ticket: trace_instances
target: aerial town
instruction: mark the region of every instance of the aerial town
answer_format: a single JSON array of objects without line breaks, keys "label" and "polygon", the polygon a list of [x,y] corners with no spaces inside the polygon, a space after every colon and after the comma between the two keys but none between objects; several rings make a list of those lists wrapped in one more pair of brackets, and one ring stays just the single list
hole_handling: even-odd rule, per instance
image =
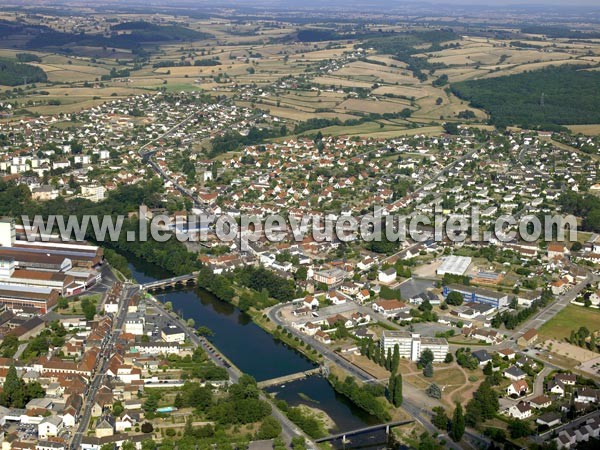
[{"label": "aerial town", "polygon": [[[53,3],[46,7],[25,0],[0,8],[0,438],[1,450],[200,450],[433,449],[600,449],[600,34],[597,9],[575,8],[562,26],[544,5],[532,10],[540,26],[529,25],[518,7],[499,13],[480,5],[469,11],[434,11],[423,5],[417,14],[396,5],[388,14],[368,12],[369,23],[349,11],[312,11],[289,0],[284,8],[198,6],[184,0],[174,6],[139,7],[139,2]],[[341,223],[360,222],[360,230],[340,232]]]}]

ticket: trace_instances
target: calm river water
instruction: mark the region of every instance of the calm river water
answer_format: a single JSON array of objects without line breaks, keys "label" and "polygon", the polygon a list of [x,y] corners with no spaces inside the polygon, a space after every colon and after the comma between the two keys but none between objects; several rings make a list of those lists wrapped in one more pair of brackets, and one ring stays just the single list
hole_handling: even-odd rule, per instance
[{"label": "calm river water", "polygon": [[[155,296],[161,301],[170,301],[173,305],[173,309],[186,319],[193,318],[197,326],[205,325],[215,333],[210,339],[220,351],[228,357],[240,370],[251,375],[258,381],[265,380],[310,369],[314,366],[312,362],[299,353],[274,338],[251,321],[250,317],[229,303],[221,301],[203,289],[190,288],[171,291]],[[331,433],[337,433],[379,423],[378,419],[368,414],[344,397],[336,393],[323,377],[313,376],[308,378],[269,389],[278,398],[286,401],[293,406],[304,404],[323,411],[337,424]],[[386,436],[384,432],[354,436],[345,446],[340,442],[333,442],[336,448],[379,450],[387,447]],[[144,283],[171,276],[157,267],[127,255],[134,278],[140,283]]]}]

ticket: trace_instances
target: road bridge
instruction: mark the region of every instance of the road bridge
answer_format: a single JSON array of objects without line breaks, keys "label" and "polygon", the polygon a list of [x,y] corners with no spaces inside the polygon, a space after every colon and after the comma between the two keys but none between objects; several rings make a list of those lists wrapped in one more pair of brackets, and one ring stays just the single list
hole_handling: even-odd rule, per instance
[{"label": "road bridge", "polygon": [[280,385],[305,378],[313,375],[320,374],[322,371],[320,367],[316,368],[283,376],[267,380],[261,381],[257,383],[258,387],[262,389],[275,386]]},{"label": "road bridge", "polygon": [[404,425],[409,424],[414,422],[414,420],[408,420],[406,421],[398,421],[375,425],[352,430],[337,434],[321,438],[315,440],[316,443],[326,442],[336,440],[341,438],[343,442],[347,442],[347,437],[360,434],[381,430],[385,429],[387,435],[390,431],[390,429],[395,427]]},{"label": "road bridge", "polygon": [[198,274],[197,272],[193,272],[193,273],[165,279],[159,280],[139,285],[141,290],[149,291],[153,291],[161,289],[170,288],[181,287],[189,285],[196,283]]}]

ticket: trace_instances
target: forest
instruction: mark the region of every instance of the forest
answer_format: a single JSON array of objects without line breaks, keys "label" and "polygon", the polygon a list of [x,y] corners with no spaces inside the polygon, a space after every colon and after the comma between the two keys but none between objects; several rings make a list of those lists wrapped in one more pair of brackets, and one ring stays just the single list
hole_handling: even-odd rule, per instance
[{"label": "forest", "polygon": [[593,195],[583,195],[573,191],[565,191],[559,199],[559,203],[561,206],[564,213],[576,215],[583,218],[582,225],[583,232],[584,231],[600,232],[600,199]]},{"label": "forest", "polygon": [[26,47],[32,49],[37,49],[51,47],[60,47],[72,44],[83,46],[102,47],[136,48],[146,43],[188,41],[206,39],[212,37],[210,34],[193,30],[177,25],[156,25],[148,23],[145,27],[146,22],[132,22],[120,24],[110,37],[106,37],[98,34],[70,33],[55,31],[40,33],[27,42]]},{"label": "forest", "polygon": [[583,66],[562,66],[507,76],[459,82],[451,85],[452,92],[460,98],[469,101],[472,107],[484,109],[491,115],[490,123],[499,127],[505,127],[515,125],[528,128],[555,130],[564,125],[600,123],[600,110],[597,106],[600,102],[600,72],[583,70]]},{"label": "forest", "polygon": [[47,82],[47,75],[41,68],[27,64],[19,63],[6,58],[0,58],[0,85],[11,86],[15,86],[24,84],[24,82],[30,83],[43,82]]}]

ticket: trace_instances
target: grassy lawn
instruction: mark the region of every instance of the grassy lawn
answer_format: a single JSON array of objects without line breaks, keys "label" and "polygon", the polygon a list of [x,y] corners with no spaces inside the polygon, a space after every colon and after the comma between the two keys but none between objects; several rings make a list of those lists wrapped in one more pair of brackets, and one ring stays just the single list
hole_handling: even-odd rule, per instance
[{"label": "grassy lawn", "polygon": [[600,312],[596,309],[582,307],[574,305],[569,305],[539,329],[539,334],[545,337],[555,339],[559,341],[566,337],[569,337],[572,330],[576,330],[582,326],[587,327],[590,331],[594,331],[600,329]]}]

